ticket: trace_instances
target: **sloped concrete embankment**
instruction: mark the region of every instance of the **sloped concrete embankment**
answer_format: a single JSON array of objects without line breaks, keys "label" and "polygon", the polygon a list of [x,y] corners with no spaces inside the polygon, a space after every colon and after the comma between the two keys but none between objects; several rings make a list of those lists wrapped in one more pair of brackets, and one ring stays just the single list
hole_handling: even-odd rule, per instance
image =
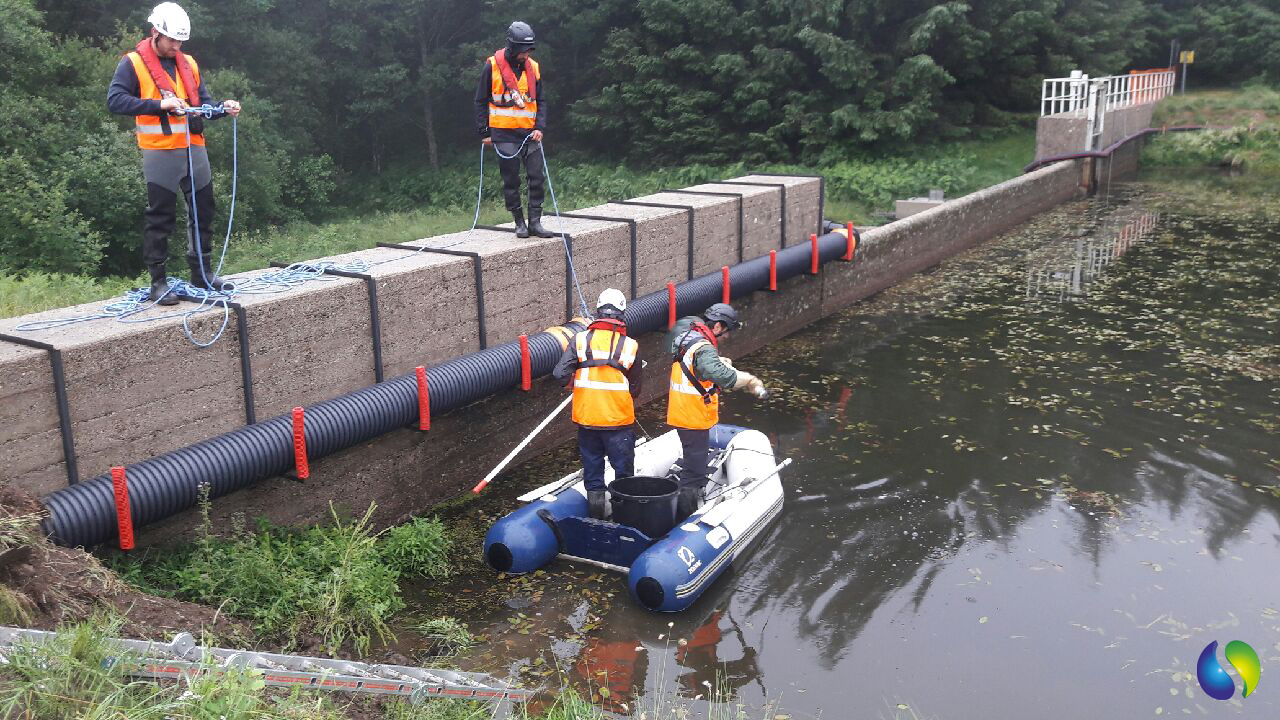
[{"label": "sloped concrete embankment", "polygon": [[[369,385],[375,378],[368,280],[335,276],[276,294],[242,297],[245,355],[234,314],[225,336],[208,349],[197,349],[183,338],[173,318],[133,326],[102,320],[30,335],[61,350],[79,472],[82,479],[232,430],[254,415],[259,421]],[[359,257],[375,264],[383,373],[388,378],[562,323],[576,306],[559,238],[518,240],[506,230],[478,230],[409,242],[423,252],[381,247],[326,259],[341,261]],[[614,286],[640,294],[808,239],[821,219],[822,183],[809,177],[748,176],[571,212],[579,217],[548,222],[570,234],[582,288],[589,302],[603,287]],[[531,392],[515,390],[434,419],[429,433],[406,429],[312,463],[310,480],[272,479],[219,499],[213,510],[215,524],[241,512],[283,524],[320,520],[331,501],[351,509],[379,503],[378,523],[388,523],[465,491],[564,396],[549,378],[536,381]],[[734,300],[749,324],[724,347],[731,357],[746,354],[1064,201],[1078,192],[1079,172],[1074,163],[1061,163],[947,203],[939,208],[864,233],[855,262],[826,264],[819,275],[793,278],[774,292]],[[47,495],[68,483],[48,352],[0,342],[0,445],[12,482],[37,495]],[[644,401],[664,397],[668,366],[660,349],[660,332],[638,338],[647,359]],[[148,528],[141,540],[157,541],[183,533],[194,521],[188,512]],[[539,453],[573,437],[566,417],[526,452]],[[0,334],[34,319],[98,310],[96,304],[0,322]],[[209,336],[223,320],[220,313],[205,313],[192,324],[197,335]],[[477,295],[477,273],[483,285],[483,313]],[[439,248],[475,256],[438,254]]]}]

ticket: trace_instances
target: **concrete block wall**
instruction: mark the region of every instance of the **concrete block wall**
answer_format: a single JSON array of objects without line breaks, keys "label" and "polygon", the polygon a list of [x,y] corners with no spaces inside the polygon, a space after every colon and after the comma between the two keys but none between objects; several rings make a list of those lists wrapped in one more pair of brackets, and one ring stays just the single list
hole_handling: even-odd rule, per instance
[{"label": "concrete block wall", "polygon": [[[237,319],[232,312],[222,337],[208,349],[194,346],[182,336],[180,312],[194,307],[150,308],[130,324],[101,320],[32,333],[14,328],[29,322],[99,312],[102,302],[0,321],[0,332],[47,342],[62,351],[80,478],[84,479],[233,430],[246,422],[250,409],[259,421],[375,383],[375,364],[368,285],[364,279],[330,276],[266,293],[238,295],[245,317],[253,403],[247,408]],[[392,377],[481,348],[472,258],[391,248],[374,248],[321,259],[341,264],[360,263],[377,282],[384,377]],[[479,229],[405,242],[407,246],[478,253],[483,263],[485,345],[496,345],[562,323],[580,304],[566,277],[564,251],[560,237],[517,239],[512,232]],[[38,495],[47,495],[68,483],[48,352],[0,341],[0,447],[9,463],[9,480]],[[787,212],[790,245],[805,240],[821,213],[819,179],[746,176],[725,182],[759,182],[763,185],[709,184],[694,189],[743,194],[745,257],[755,257],[781,245],[780,218]],[[688,210],[611,203],[573,212],[637,220],[637,290],[641,296],[688,277]],[[626,222],[547,217],[547,226],[571,234],[579,280],[588,307],[604,287],[631,288],[630,227]],[[693,207],[695,275],[738,262],[738,197],[662,192],[636,201]],[[189,321],[196,338],[209,339],[224,321],[220,308],[195,315]],[[252,279],[275,271],[265,269],[237,276]],[[788,186],[783,204],[778,183]]]},{"label": "concrete block wall", "polygon": [[[1036,159],[1058,156],[1086,151],[1087,120],[1084,114],[1063,113],[1055,115],[1039,117],[1037,124]],[[1149,127],[1157,103],[1151,102],[1110,111],[1105,114],[1101,136],[1095,149],[1101,150],[1129,135]]]},{"label": "concrete block wall", "polygon": [[[544,218],[544,226],[553,232],[565,232],[571,240],[578,287],[569,286],[569,297],[567,301],[568,317],[582,315],[581,305],[584,301],[589,309],[593,309],[595,300],[603,289],[614,287],[628,294],[630,286],[630,232],[628,224],[622,223],[550,216]],[[559,256],[560,275],[564,277],[565,257],[563,244],[558,236],[550,240]],[[566,319],[566,299],[563,294],[560,299],[560,316],[555,325]],[[554,270],[549,266],[545,271],[549,276]],[[527,328],[521,332],[535,332],[534,328]]]},{"label": "concrete block wall", "polygon": [[[236,326],[233,315],[222,338],[208,348],[196,348],[183,337],[180,320],[166,309],[154,308],[132,317],[132,324],[97,320],[29,334],[13,329],[23,323],[100,312],[103,303],[94,303],[0,321],[0,333],[33,337],[61,350],[80,475],[85,478],[121,464],[176,449],[242,426],[246,420]],[[39,496],[67,485],[49,355],[0,342],[0,448],[5,448],[6,479]],[[224,321],[220,309],[193,316],[189,326],[196,337],[207,341]],[[35,395],[48,392],[44,401]]]},{"label": "concrete block wall", "polygon": [[[426,511],[434,503],[460,495],[493,466],[563,398],[564,389],[545,377],[528,393],[513,390],[435,419],[428,434],[400,430],[377,441],[312,462],[312,477],[303,487],[291,481],[267,481],[218,500],[213,507],[214,524],[224,523],[237,514],[262,515],[280,524],[313,522],[324,518],[329,498],[353,511],[363,511],[371,500],[379,504],[373,522],[383,525],[401,521],[406,515]],[[734,300],[749,329],[729,336],[721,349],[728,355],[739,358],[1035,215],[1079,195],[1079,162],[1060,163],[964,197],[918,215],[867,231],[853,263],[827,263],[818,276],[801,275],[782,282],[777,293],[757,292]],[[668,369],[661,331],[639,336],[640,357],[651,361],[644,373],[642,402],[664,402]],[[572,440],[575,433],[565,413],[520,456],[526,458]],[[178,516],[149,528],[143,535],[144,542],[162,542],[187,534],[191,519]],[[519,478],[523,490],[552,478]],[[664,432],[664,427],[648,427],[649,432]]]},{"label": "concrete block wall", "polygon": [[[411,372],[417,365],[437,363],[479,349],[478,321],[473,263],[469,258],[390,248],[373,248],[319,259],[350,266],[367,265],[367,274],[376,278],[384,375],[388,378]],[[364,311],[364,320],[349,327],[352,335],[366,343],[367,349],[348,361],[354,365],[373,360],[367,289],[362,281],[356,281],[365,294],[356,306]],[[365,367],[366,386],[375,373],[371,363]]]},{"label": "concrete block wall", "polygon": [[[662,289],[669,282],[683,279],[687,244],[687,216],[684,210],[607,203],[573,211],[580,214],[636,220],[637,226],[637,297]],[[626,293],[629,289],[629,273],[627,283],[617,286]],[[629,244],[629,224],[619,222],[626,229]],[[629,259],[629,245],[627,253],[618,257]]]},{"label": "concrete block wall", "polygon": [[[484,291],[486,345],[491,346],[512,340],[522,333],[531,332],[560,324],[564,322],[566,290],[564,251],[560,239],[527,238],[519,239],[511,232],[477,229],[415,241],[405,244],[478,253],[482,262]],[[456,317],[477,316],[474,302],[454,311]],[[473,300],[475,296],[473,280],[470,296]],[[431,339],[423,334],[423,342]]]},{"label": "concrete block wall", "polygon": [[686,226],[680,255],[672,258],[670,268],[678,269],[679,275],[668,280],[682,281],[718,270],[725,264],[737,264],[737,203],[735,198],[706,196],[683,193],[662,192],[635,198],[637,202],[685,206],[694,209],[685,212],[691,212],[693,220],[692,247],[693,251],[691,267],[689,256],[689,233],[685,214]]},{"label": "concrete block wall", "polygon": [[937,263],[983,240],[1003,232],[1035,215],[1081,194],[1079,161],[1061,162],[948,202],[937,207],[862,233],[853,263],[833,263],[825,267],[822,306],[823,315],[834,312]]},{"label": "concrete block wall", "polygon": [[785,246],[790,246],[807,241],[812,233],[817,232],[821,214],[819,210],[823,205],[824,184],[819,177],[800,177],[756,174],[733,178],[727,182],[757,184],[761,186],[783,185],[786,189],[785,225],[786,229]]},{"label": "concrete block wall", "polygon": [[[750,259],[761,256],[780,246],[781,210],[781,193],[774,188],[762,186],[732,185],[717,183],[707,183],[691,186],[688,190],[695,191],[741,195],[743,231],[743,259]],[[729,198],[735,202],[738,198]]]},{"label": "concrete block wall", "polygon": [[67,479],[55,397],[55,391],[48,351],[5,343],[0,343],[0,367],[5,368],[0,375],[0,426],[6,429],[0,440],[0,457],[4,458],[8,477],[20,479],[22,485],[37,495],[44,495],[66,485]]}]

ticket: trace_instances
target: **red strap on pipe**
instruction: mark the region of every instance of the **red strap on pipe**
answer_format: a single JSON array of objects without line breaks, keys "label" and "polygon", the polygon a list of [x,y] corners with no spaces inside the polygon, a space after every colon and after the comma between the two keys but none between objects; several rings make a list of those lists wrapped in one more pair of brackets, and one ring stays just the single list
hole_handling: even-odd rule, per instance
[{"label": "red strap on pipe", "polygon": [[419,410],[419,429],[427,432],[430,428],[430,413],[428,384],[425,366],[419,366],[415,368],[417,383]]},{"label": "red strap on pipe", "polygon": [[293,427],[293,433],[297,479],[304,480],[309,477],[309,469],[305,437],[304,410],[301,406],[292,409]]},{"label": "red strap on pipe", "polygon": [[521,357],[521,389],[525,391],[531,390],[531,359],[529,349],[527,333],[519,336]]},{"label": "red strap on pipe", "polygon": [[818,237],[816,233],[811,233],[810,244],[811,242],[811,274],[816,275],[819,273],[819,248]]},{"label": "red strap on pipe", "polygon": [[126,551],[134,549],[134,538],[125,467],[121,466],[111,467],[112,484],[114,492],[119,532],[119,548]]},{"label": "red strap on pipe", "polygon": [[673,328],[676,322],[676,288],[673,282],[667,283],[669,312],[668,313],[668,329]]},{"label": "red strap on pipe", "polygon": [[846,253],[843,260],[848,261],[852,261],[856,249],[857,243],[856,234],[854,229],[854,225],[851,221],[846,224],[847,238],[847,246]]},{"label": "red strap on pipe", "polygon": [[769,287],[769,291],[777,291],[777,254],[776,250],[770,250]]},{"label": "red strap on pipe", "polygon": [[730,271],[728,266],[722,266],[722,303],[727,304],[731,301],[731,288]]}]

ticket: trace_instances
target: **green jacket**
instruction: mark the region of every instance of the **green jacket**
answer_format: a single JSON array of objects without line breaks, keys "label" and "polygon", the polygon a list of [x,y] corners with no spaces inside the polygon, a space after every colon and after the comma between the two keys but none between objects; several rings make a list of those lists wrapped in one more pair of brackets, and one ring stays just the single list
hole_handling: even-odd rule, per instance
[{"label": "green jacket", "polygon": [[[731,390],[737,379],[737,372],[722,362],[715,347],[708,345],[698,350],[694,355],[693,372],[701,380],[709,380],[722,390]],[[677,340],[689,331],[694,322],[703,322],[702,318],[695,316],[680,318],[666,337],[665,344],[669,355],[674,363],[675,348]]]}]

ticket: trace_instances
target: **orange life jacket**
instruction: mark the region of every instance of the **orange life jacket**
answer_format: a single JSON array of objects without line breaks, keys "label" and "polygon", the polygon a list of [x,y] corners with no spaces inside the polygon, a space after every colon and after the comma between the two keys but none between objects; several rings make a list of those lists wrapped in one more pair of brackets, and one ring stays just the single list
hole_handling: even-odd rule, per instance
[{"label": "orange life jacket", "polygon": [[[182,97],[191,105],[200,105],[199,94],[200,75],[198,65],[192,56],[179,52],[176,57],[177,77],[176,82],[165,72],[153,47],[151,39],[147,38],[140,42],[127,56],[131,62],[139,84],[139,98],[161,100],[173,96]],[[187,147],[187,125],[189,117],[164,114],[158,115],[143,114],[135,116],[137,138],[139,146],[144,149],[182,149]],[[205,145],[203,134],[192,132],[191,144],[201,146]]]},{"label": "orange life jacket", "polygon": [[705,324],[695,322],[676,344],[674,360],[671,368],[667,417],[667,424],[672,427],[701,430],[710,428],[718,423],[718,389],[712,381],[698,379],[694,370],[694,355],[706,346],[716,347],[716,337]]},{"label": "orange life jacket", "polygon": [[639,344],[633,339],[626,337],[626,325],[619,320],[603,319],[594,322],[584,331],[575,336],[574,343],[578,367],[574,379],[572,420],[577,424],[595,428],[607,428],[627,426],[635,422],[634,406],[626,373],[635,363]]},{"label": "orange life jacket", "polygon": [[531,58],[526,60],[524,73],[517,79],[512,68],[505,55],[505,49],[500,49],[488,60],[491,71],[491,95],[489,105],[489,127],[504,129],[531,129],[535,127],[538,107],[537,102],[537,82],[540,77],[539,65]]}]

